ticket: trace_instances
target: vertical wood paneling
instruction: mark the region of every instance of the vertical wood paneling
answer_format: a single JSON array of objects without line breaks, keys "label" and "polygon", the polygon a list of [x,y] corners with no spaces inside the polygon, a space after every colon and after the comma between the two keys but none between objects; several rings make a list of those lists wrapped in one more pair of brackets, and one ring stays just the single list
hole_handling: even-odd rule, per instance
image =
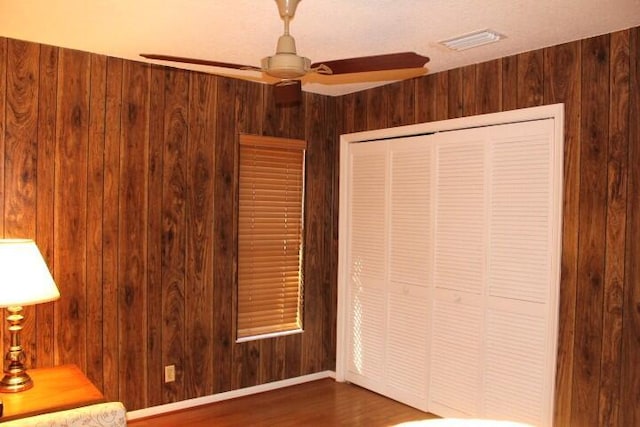
[{"label": "vertical wood paneling", "polygon": [[[5,207],[4,226],[6,237],[35,238],[36,218],[36,191],[35,180],[37,169],[35,152],[37,148],[37,139],[39,63],[39,46],[25,42],[9,40],[7,52],[6,96],[5,125]],[[25,329],[22,334],[28,343],[30,333],[33,332],[33,323],[25,315]]]},{"label": "vertical wood paneling", "polygon": [[477,87],[476,91],[477,113],[482,114],[497,112],[501,110],[503,93],[502,81],[502,64],[500,60],[494,60],[477,65]]},{"label": "vertical wood paneling", "polygon": [[345,95],[341,98],[344,106],[343,111],[344,113],[342,117],[342,128],[341,133],[349,133],[361,131],[367,129],[366,118],[366,92],[364,91],[354,93]]},{"label": "vertical wood paneling", "polygon": [[638,118],[640,114],[640,26],[630,30],[630,66],[629,133],[627,211],[626,257],[625,268],[623,319],[622,362],[620,416],[621,426],[631,426],[640,425],[640,356],[640,214],[640,166],[640,122]]},{"label": "vertical wood paneling", "polygon": [[447,71],[448,93],[448,98],[447,103],[448,109],[446,118],[450,119],[455,118],[462,117],[464,113],[463,72],[462,68]]},{"label": "vertical wood paneling", "polygon": [[543,72],[544,68],[544,61],[543,50],[537,50],[518,55],[517,64],[517,108],[522,108],[542,105],[543,101],[544,76]]},{"label": "vertical wood paneling", "polygon": [[99,388],[103,388],[103,344],[102,340],[104,324],[103,317],[103,291],[102,246],[103,228],[102,215],[103,209],[104,167],[106,72],[106,56],[91,55],[90,62],[91,70],[90,81],[89,122],[87,172],[87,233],[86,237],[87,257],[87,362],[86,374]]},{"label": "vertical wood paneling", "polygon": [[581,154],[581,175],[580,192],[578,274],[577,302],[575,324],[579,325],[576,329],[574,355],[574,369],[572,399],[572,424],[584,426],[596,425],[598,417],[598,400],[601,375],[601,361],[604,271],[607,187],[607,154],[609,101],[608,80],[609,36],[602,36],[583,41],[582,62]]},{"label": "vertical wood paneling", "polygon": [[565,112],[564,151],[564,195],[562,241],[561,277],[559,310],[562,316],[559,324],[556,380],[555,425],[561,426],[570,425],[573,375],[573,363],[577,282],[577,266],[579,234],[580,156],[580,134],[581,130],[580,113],[581,50],[579,41],[545,49],[545,75],[546,81],[544,97],[546,103],[553,104],[563,102]]},{"label": "vertical wood paneling", "polygon": [[56,324],[60,325],[58,332],[57,363],[76,363],[81,369],[86,370],[87,340],[87,318],[86,245],[87,220],[86,215],[87,193],[87,166],[90,84],[90,55],[76,51],[60,50],[56,127],[54,225],[55,278],[62,297],[56,306]]},{"label": "vertical wood paneling", "polygon": [[[262,134],[263,116],[264,91],[261,85],[255,85],[248,82],[236,81],[237,92],[235,105],[238,133]],[[233,360],[232,365],[234,369],[231,388],[236,389],[259,384],[260,354],[260,341],[250,341],[242,343],[233,343]],[[237,293],[233,292],[233,307],[237,307]],[[231,284],[235,289],[237,285],[236,276]],[[231,234],[237,235],[235,224]],[[237,186],[234,186],[234,194],[237,190]],[[238,264],[234,264],[235,272]],[[233,329],[235,330],[235,317]]]},{"label": "vertical wood paneling", "polygon": [[430,74],[416,80],[416,93],[415,97],[416,111],[416,123],[423,123],[437,120],[436,119],[436,105],[437,83],[437,78],[438,74]]},{"label": "vertical wood paneling", "polygon": [[385,101],[384,92],[384,88],[378,88],[374,89],[365,90],[367,108],[365,109],[366,115],[366,130],[385,128],[388,127],[389,119],[389,115],[388,106]]},{"label": "vertical wood paneling", "polygon": [[103,393],[108,400],[115,400],[119,398],[119,340],[118,295],[119,291],[118,282],[118,247],[119,239],[118,232],[120,207],[119,202],[120,190],[120,147],[123,73],[123,61],[112,58],[107,58],[105,115],[104,164],[102,231],[102,289],[103,329],[102,333],[103,355]]},{"label": "vertical wood paneling", "polygon": [[509,111],[518,108],[518,56],[511,56],[502,58],[501,63],[502,61],[502,111]]},{"label": "vertical wood paneling", "polygon": [[328,98],[325,114],[321,120],[326,122],[323,148],[325,152],[325,164],[324,168],[327,178],[324,196],[325,202],[324,233],[330,244],[325,244],[324,280],[322,285],[323,311],[323,333],[321,339],[324,347],[323,370],[334,370],[336,365],[337,301],[337,292],[338,238],[339,174],[339,151],[338,126],[341,110],[339,110],[336,98]]},{"label": "vertical wood paneling", "polygon": [[390,117],[387,126],[394,127],[416,123],[415,118],[415,79],[410,79],[383,86],[384,93],[383,96],[385,100]]},{"label": "vertical wood paneling", "polygon": [[[147,386],[148,394],[148,404],[152,406],[163,404],[164,372],[162,345],[162,300],[163,296],[162,279],[162,259],[163,237],[162,228],[163,224],[162,209],[164,134],[164,114],[156,114],[149,124],[149,173],[148,182],[149,202],[147,232],[147,295],[148,308],[147,317],[149,319],[147,347],[148,351],[147,364],[148,382]],[[165,96],[164,81],[165,69],[158,67],[152,67],[150,81],[150,112],[164,112]]]},{"label": "vertical wood paneling", "polygon": [[462,108],[464,117],[478,114],[479,108],[477,100],[477,82],[476,65],[474,64],[462,68],[462,95],[463,101]]},{"label": "vertical wood paneling", "polygon": [[187,170],[186,159],[188,132],[189,77],[187,72],[167,68],[165,72],[164,141],[162,189],[162,317],[163,321],[162,342],[163,366],[175,365],[176,373],[174,382],[165,383],[163,401],[166,403],[184,399],[185,363],[185,309],[186,199],[187,195],[186,174]]},{"label": "vertical wood paneling", "polygon": [[148,161],[149,90],[150,67],[138,63],[125,61],[123,69],[120,153],[118,248],[118,319],[119,347],[129,349],[125,352],[119,351],[119,396],[126,404],[128,409],[145,407],[147,400],[147,389],[143,386],[147,380],[146,364],[147,354],[147,302],[146,298],[147,268],[147,221],[148,199],[147,195]]},{"label": "vertical wood paneling", "polygon": [[[37,140],[39,61],[39,46],[28,43],[9,40],[8,47],[6,85],[7,89],[6,98],[5,171],[5,221],[4,228],[6,237],[29,238],[36,239],[36,191],[35,179],[37,175]],[[36,365],[36,308],[29,306],[22,309],[25,318],[21,335],[27,358],[25,365],[30,366]],[[5,349],[7,344],[5,339]]]},{"label": "vertical wood paneling", "polygon": [[232,363],[233,344],[235,337],[233,330],[233,318],[234,308],[228,303],[233,301],[233,289],[236,273],[234,262],[236,250],[233,229],[236,201],[234,181],[236,176],[235,155],[237,138],[235,126],[235,107],[235,83],[232,79],[220,78],[217,83],[217,92],[216,105],[225,107],[216,109],[216,131],[215,158],[214,205],[215,209],[214,222],[214,278],[213,285],[214,299],[213,312],[216,313],[214,320],[214,347],[213,356],[216,369],[214,379],[214,393],[231,390],[233,368]]},{"label": "vertical wood paneling", "polygon": [[607,152],[607,217],[605,256],[605,267],[603,309],[602,352],[599,409],[599,425],[619,425],[619,407],[620,393],[622,319],[624,286],[624,257],[620,256],[625,250],[627,202],[627,162],[629,126],[629,31],[615,33],[611,35],[610,60],[610,75],[609,138]]},{"label": "vertical wood paneling", "polygon": [[306,107],[307,112],[306,135],[307,144],[305,176],[305,227],[304,244],[305,248],[304,267],[304,301],[314,301],[314,304],[304,304],[304,330],[302,356],[302,374],[321,371],[323,354],[322,341],[322,308],[323,267],[325,242],[323,238],[324,226],[324,184],[328,181],[323,177],[327,171],[323,170],[325,153],[324,146],[324,128],[319,118],[325,116],[324,111],[326,104],[322,98],[316,95],[308,95]]},{"label": "vertical wood paneling", "polygon": [[213,317],[210,310],[213,305],[213,294],[211,285],[213,281],[213,251],[212,253],[214,211],[213,198],[214,156],[214,145],[209,142],[215,135],[215,104],[216,94],[215,79],[204,74],[192,73],[190,77],[189,141],[187,155],[187,200],[186,207],[187,227],[185,299],[185,326],[186,330],[185,345],[186,349],[184,367],[185,397],[190,398],[213,394],[214,363],[211,356],[213,352]]},{"label": "vertical wood paneling", "polygon": [[[58,61],[58,48],[42,45],[40,49],[40,63],[38,101],[38,114],[37,181],[36,243],[51,270],[54,265],[54,255],[53,251],[54,241],[54,184],[55,150],[57,77]],[[53,303],[37,305],[37,366],[50,366],[54,364],[54,346],[55,338],[54,307]],[[0,205],[0,217],[2,217],[2,209]],[[2,100],[0,94],[0,104],[4,104]],[[0,116],[2,113],[2,106],[0,106]]]},{"label": "vertical wood paneling", "polygon": [[436,106],[435,119],[438,120],[444,120],[449,118],[449,93],[448,89],[449,85],[449,74],[446,72],[443,72],[436,74],[436,91],[435,108]]},{"label": "vertical wood paneling", "polygon": [[[6,123],[6,88],[7,66],[8,59],[7,50],[8,41],[5,37],[0,37],[0,236],[5,237],[4,227],[5,217],[5,206],[6,202],[5,183],[5,175],[6,171],[5,164],[5,153],[6,147],[5,143]],[[4,328],[0,328],[0,342],[4,343]],[[0,314],[4,319],[5,315],[5,310],[0,310]]]},{"label": "vertical wood paneling", "polygon": [[[176,366],[183,382],[173,386],[182,391],[169,399],[182,399],[335,367],[335,278],[337,202],[338,133],[472,114],[559,102],[565,103],[565,163],[562,276],[555,425],[640,425],[640,313],[640,266],[639,171],[640,156],[639,103],[638,28],[623,32],[518,55],[333,99],[305,93],[303,105],[288,110],[274,106],[269,86],[185,72],[192,88],[165,92],[166,69],[0,38],[0,233],[9,237],[11,230],[30,229],[51,266],[62,293],[61,301],[37,308],[24,340],[33,363],[42,366],[71,361],[79,364],[100,385],[109,400],[122,400],[130,411],[166,401],[162,364],[184,351]],[[309,207],[309,268],[320,273],[308,280],[307,325],[313,333],[237,345],[234,337],[236,142],[238,132],[308,139],[313,151],[308,158],[310,192]],[[166,219],[180,218],[182,247],[166,239]],[[173,110],[177,104],[183,118],[183,137],[167,137]],[[177,299],[163,274],[167,268],[183,282]],[[183,193],[166,188],[175,172],[182,177]],[[179,329],[182,348],[164,344]],[[180,250],[186,258],[181,268],[169,254]],[[18,126],[15,111],[19,107],[28,112]],[[165,308],[182,301],[182,315]],[[212,329],[206,342],[207,321]],[[92,336],[101,335],[101,346]],[[103,154],[97,149],[103,138]]]}]

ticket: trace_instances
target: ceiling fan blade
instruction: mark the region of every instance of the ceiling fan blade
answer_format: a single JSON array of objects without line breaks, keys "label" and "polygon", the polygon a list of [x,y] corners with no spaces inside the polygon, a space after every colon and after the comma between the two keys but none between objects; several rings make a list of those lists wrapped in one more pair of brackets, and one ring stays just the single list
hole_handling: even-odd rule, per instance
[{"label": "ceiling fan blade", "polygon": [[311,68],[316,68],[322,66],[328,67],[332,72],[331,74],[342,74],[390,70],[398,69],[417,68],[423,67],[429,60],[428,57],[419,55],[414,52],[403,52],[399,53],[387,54],[345,59],[335,60],[323,62],[318,62],[311,65]]},{"label": "ceiling fan blade", "polygon": [[281,106],[290,106],[299,104],[302,99],[301,80],[284,80],[273,85],[273,94],[276,105]]},{"label": "ceiling fan blade", "polygon": [[261,71],[261,68],[253,66],[238,64],[222,62],[207,60],[174,56],[158,54],[140,54],[140,56],[148,59],[169,61],[202,65],[242,70]]}]

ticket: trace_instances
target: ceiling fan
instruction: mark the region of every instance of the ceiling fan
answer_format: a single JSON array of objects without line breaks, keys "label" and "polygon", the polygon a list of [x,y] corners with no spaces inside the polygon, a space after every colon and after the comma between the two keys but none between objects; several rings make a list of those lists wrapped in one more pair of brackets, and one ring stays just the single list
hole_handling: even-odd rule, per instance
[{"label": "ceiling fan", "polygon": [[140,54],[144,58],[227,68],[241,70],[259,71],[281,80],[274,85],[274,96],[277,104],[295,104],[301,100],[301,83],[300,78],[309,73],[317,73],[327,75],[332,75],[418,68],[422,67],[429,61],[428,57],[419,55],[414,52],[404,52],[318,62],[312,63],[310,59],[297,54],[294,37],[289,32],[290,20],[294,17],[297,6],[300,0],[275,0],[279,9],[279,13],[284,23],[284,34],[279,37],[274,55],[263,58],[260,67],[215,61],[158,54]]}]

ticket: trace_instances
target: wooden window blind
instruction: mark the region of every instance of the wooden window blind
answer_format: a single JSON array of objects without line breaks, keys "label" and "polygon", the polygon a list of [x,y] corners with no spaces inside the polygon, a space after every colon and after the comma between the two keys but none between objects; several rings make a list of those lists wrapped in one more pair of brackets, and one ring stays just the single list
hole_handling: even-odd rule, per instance
[{"label": "wooden window blind", "polygon": [[239,150],[238,292],[237,305],[237,335],[238,339],[302,330],[302,298],[303,280],[302,273],[304,214],[304,174],[306,142],[301,140],[245,135],[241,135]]}]

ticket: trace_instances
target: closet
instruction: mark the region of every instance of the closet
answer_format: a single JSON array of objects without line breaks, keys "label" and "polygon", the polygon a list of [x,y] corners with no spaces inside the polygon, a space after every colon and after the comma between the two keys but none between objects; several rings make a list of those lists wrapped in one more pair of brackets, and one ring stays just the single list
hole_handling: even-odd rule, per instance
[{"label": "closet", "polygon": [[562,105],[558,105],[343,136],[341,142],[341,185],[337,377],[441,416],[507,420],[551,426],[556,362],[562,185]]}]

